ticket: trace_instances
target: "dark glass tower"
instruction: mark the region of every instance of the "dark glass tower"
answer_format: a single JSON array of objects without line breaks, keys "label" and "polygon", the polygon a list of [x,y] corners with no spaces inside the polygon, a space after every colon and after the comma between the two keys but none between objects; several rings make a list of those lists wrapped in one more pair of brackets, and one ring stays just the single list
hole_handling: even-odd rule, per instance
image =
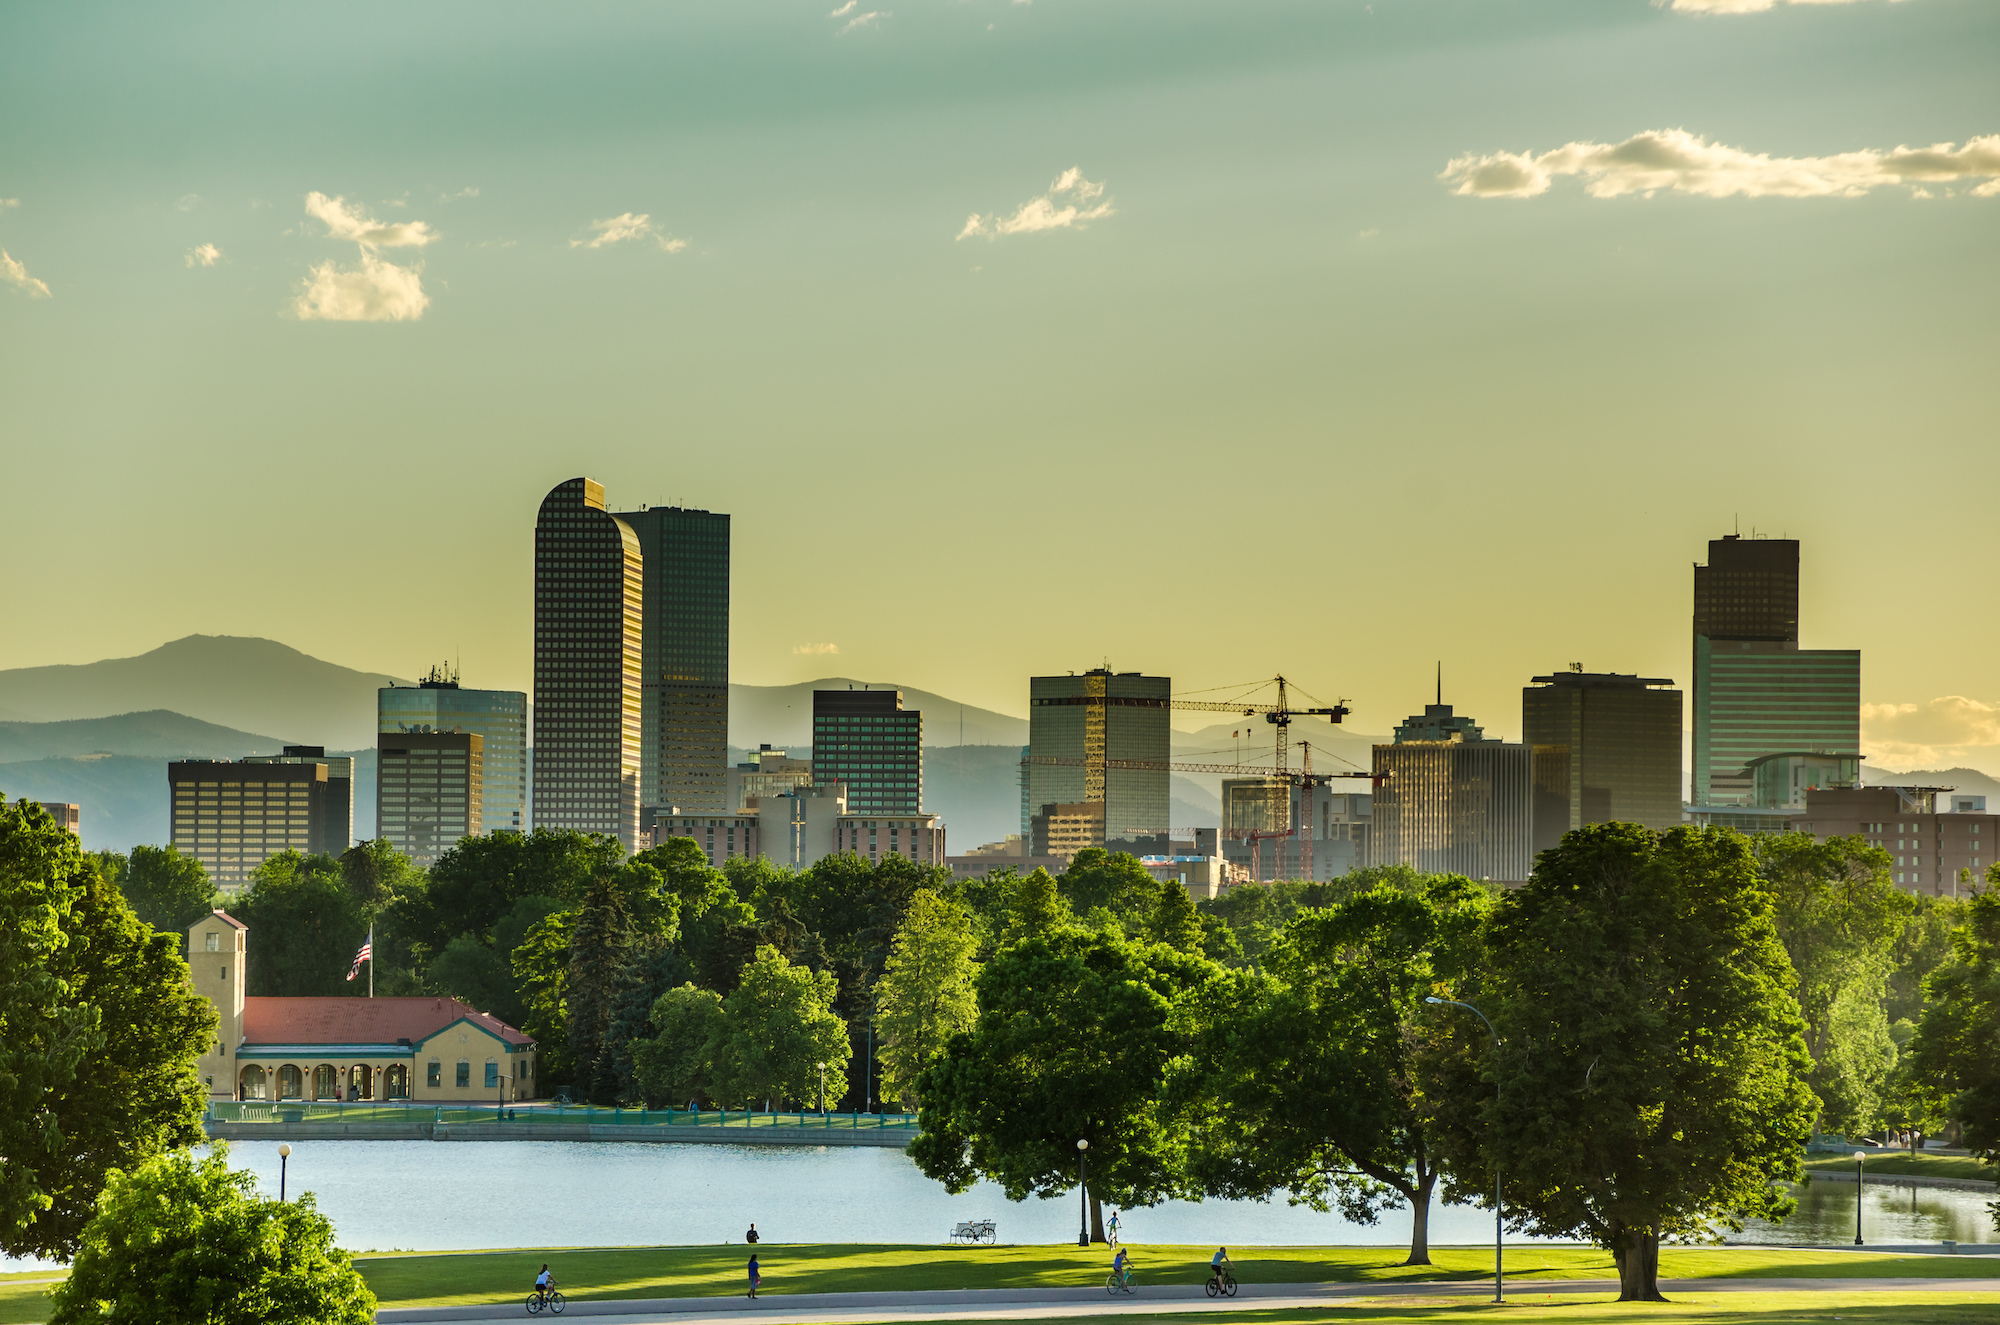
[{"label": "dark glass tower", "polygon": [[629,852],[638,842],[641,702],[642,570],[640,542],[628,524],[606,511],[602,484],[577,477],[553,488],[541,504],[536,529],[533,826],[617,835]]},{"label": "dark glass tower", "polygon": [[1535,850],[1540,851],[1558,843],[1565,832],[1595,823],[1630,822],[1663,832],[1681,823],[1682,695],[1668,679],[1571,671],[1538,677],[1523,692],[1523,743],[1533,748],[1536,756]]},{"label": "dark glass tower", "polygon": [[816,784],[843,782],[847,787],[848,815],[919,814],[922,800],[922,711],[902,709],[900,692],[891,690],[814,691],[813,777]]},{"label": "dark glass tower", "polygon": [[730,515],[675,507],[654,507],[618,514],[639,538],[644,568],[641,788],[642,820],[667,807],[718,814],[727,810],[728,666],[730,585]]},{"label": "dark glass tower", "polygon": [[1103,803],[1106,840],[1159,849],[1152,841],[1170,832],[1170,729],[1171,679],[1099,668],[1077,675],[1030,677],[1030,744],[1033,757],[1062,759],[1062,763],[1029,763],[1029,808],[1036,813],[1050,803]]}]

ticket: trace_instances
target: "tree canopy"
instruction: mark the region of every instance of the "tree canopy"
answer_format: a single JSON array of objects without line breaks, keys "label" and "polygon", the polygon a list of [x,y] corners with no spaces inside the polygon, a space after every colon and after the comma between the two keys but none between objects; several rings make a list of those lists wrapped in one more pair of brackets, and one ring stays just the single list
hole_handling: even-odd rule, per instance
[{"label": "tree canopy", "polygon": [[1986,890],[1964,903],[1964,924],[1954,933],[1952,958],[1933,972],[1927,985],[1930,1001],[1910,1050],[1916,1075],[1947,1102],[1951,1116],[1961,1124],[1966,1145],[1988,1158],[2000,1156],[2000,891]]},{"label": "tree canopy", "polygon": [[915,1079],[953,1035],[972,1026],[978,1010],[974,989],[976,941],[968,911],[956,902],[929,891],[918,893],[893,941],[882,976],[876,985],[881,1064],[881,1094],[915,1105]]},{"label": "tree canopy", "polygon": [[173,844],[163,848],[137,844],[128,856],[107,850],[96,854],[101,874],[119,890],[140,920],[161,931],[183,936],[188,928],[208,915],[219,902],[219,895],[198,859],[181,854]]},{"label": "tree canopy", "polygon": [[825,1063],[825,1080],[837,1089],[852,1051],[844,1023],[831,1011],[838,984],[830,972],[815,972],[789,961],[773,947],[759,946],[734,990],[723,1001],[727,1034],[714,1055],[714,1090],[720,1101],[742,1103],[765,1100],[817,1101],[821,1078],[818,1064]]}]

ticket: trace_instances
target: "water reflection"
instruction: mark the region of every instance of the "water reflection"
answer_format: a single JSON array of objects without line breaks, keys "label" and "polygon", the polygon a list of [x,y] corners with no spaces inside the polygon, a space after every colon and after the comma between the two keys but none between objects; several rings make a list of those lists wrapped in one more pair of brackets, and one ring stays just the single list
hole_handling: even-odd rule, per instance
[{"label": "water reflection", "polygon": [[[1870,1244],[1911,1244],[1949,1240],[1961,1243],[1993,1243],[2000,1240],[2000,1231],[1987,1208],[1995,1194],[1968,1190],[1869,1183],[1860,1189],[1865,1193],[1861,1212],[1863,1241]],[[1855,1234],[1856,1184],[1822,1180],[1790,1187],[1799,1204],[1795,1213],[1777,1226],[1751,1220],[1742,1233],[1730,1237],[1728,1241],[1788,1244],[1852,1244]]]}]

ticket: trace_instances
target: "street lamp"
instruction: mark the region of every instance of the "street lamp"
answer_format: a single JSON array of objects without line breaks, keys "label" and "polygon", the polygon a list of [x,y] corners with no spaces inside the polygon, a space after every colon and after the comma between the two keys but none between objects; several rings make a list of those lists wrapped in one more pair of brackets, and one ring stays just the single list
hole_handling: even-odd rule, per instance
[{"label": "street lamp", "polygon": [[1087,1157],[1088,1141],[1080,1138],[1076,1144],[1079,1155],[1080,1182],[1079,1231],[1078,1246],[1087,1248],[1090,1242],[1087,1217],[1088,1200],[1087,1191]]},{"label": "street lamp", "polygon": [[[1495,1303],[1504,1302],[1504,1285],[1502,1260],[1503,1238],[1503,1216],[1500,1167],[1496,1159],[1494,1167],[1495,1201]],[[1472,1004],[1427,995],[1425,1001],[1429,1004],[1456,1006],[1472,1012],[1485,1024],[1493,1038],[1496,1055],[1495,1071],[1496,1093],[1496,1106],[1498,1101],[1499,1083],[1497,1057],[1499,1049],[1499,1039],[1489,1019]]]},{"label": "street lamp", "polygon": [[819,1098],[819,1110],[824,1118],[826,1111],[825,1082],[825,1072],[827,1064],[822,1060],[818,1065],[820,1075]]},{"label": "street lamp", "polygon": [[866,1111],[873,1113],[877,1111],[874,1106],[872,1079],[872,1071],[874,1054],[873,1045],[875,1030],[875,1012],[871,1011],[869,1018],[868,1051],[865,1073],[864,1107]]},{"label": "street lamp", "polygon": [[289,1144],[281,1144],[279,1151],[281,1165],[280,1202],[284,1202],[286,1198],[286,1181],[288,1158],[291,1151]]},{"label": "street lamp", "polygon": [[1857,1205],[1856,1210],[1856,1234],[1853,1245],[1863,1246],[1862,1228],[1863,1162],[1865,1158],[1864,1152],[1857,1150],[1853,1155],[1856,1165]]}]

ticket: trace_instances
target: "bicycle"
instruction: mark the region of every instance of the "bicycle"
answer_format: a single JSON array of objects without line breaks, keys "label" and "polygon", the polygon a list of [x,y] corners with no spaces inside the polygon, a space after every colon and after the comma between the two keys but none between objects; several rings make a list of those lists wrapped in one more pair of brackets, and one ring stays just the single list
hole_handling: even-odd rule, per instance
[{"label": "bicycle", "polygon": [[545,1307],[553,1315],[563,1314],[566,1304],[563,1294],[551,1288],[546,1294],[538,1293],[530,1294],[526,1301],[526,1311],[530,1316],[538,1315]]},{"label": "bicycle", "polygon": [[1205,1284],[1206,1295],[1212,1298],[1218,1296],[1231,1297],[1236,1296],[1238,1285],[1231,1268],[1225,1264],[1218,1269]]},{"label": "bicycle", "polygon": [[1107,1276],[1106,1285],[1107,1294],[1115,1296],[1121,1292],[1130,1295],[1135,1291],[1130,1281],[1131,1273],[1129,1269],[1122,1273],[1114,1271]]}]

